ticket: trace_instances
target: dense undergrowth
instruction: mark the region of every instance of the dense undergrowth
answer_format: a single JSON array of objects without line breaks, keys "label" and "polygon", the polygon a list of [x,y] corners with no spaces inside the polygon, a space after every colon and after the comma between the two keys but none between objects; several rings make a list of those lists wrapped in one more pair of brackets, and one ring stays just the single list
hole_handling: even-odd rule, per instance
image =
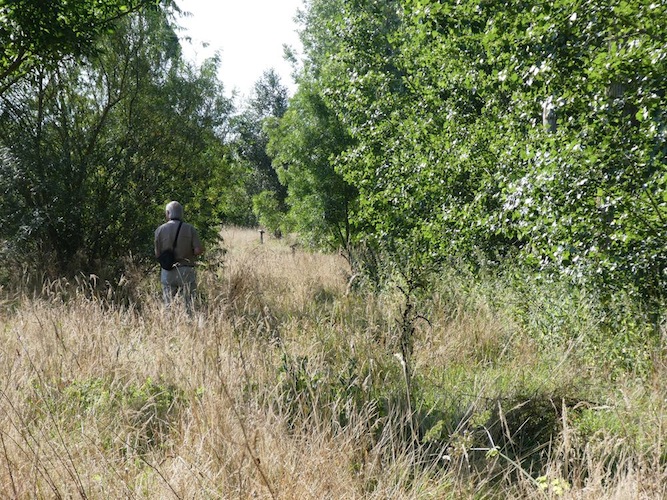
[{"label": "dense undergrowth", "polygon": [[350,288],[349,272],[341,256],[305,253],[271,239],[261,246],[255,232],[227,228],[224,260],[210,254],[200,271],[200,301],[196,316],[161,309],[157,279],[135,270],[106,286],[92,277],[50,283],[39,292],[3,289],[1,319],[0,496],[19,498],[84,497],[221,498],[663,498],[667,492],[665,327],[630,300],[618,295],[610,301],[560,283],[539,281],[513,271],[488,273],[481,279],[443,270],[434,285],[413,294],[399,282],[372,292],[360,282]]}]

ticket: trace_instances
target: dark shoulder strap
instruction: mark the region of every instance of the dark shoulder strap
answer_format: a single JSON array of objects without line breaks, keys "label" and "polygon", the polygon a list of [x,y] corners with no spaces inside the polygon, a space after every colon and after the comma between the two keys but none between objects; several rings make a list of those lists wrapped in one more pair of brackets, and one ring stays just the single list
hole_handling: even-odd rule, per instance
[{"label": "dark shoulder strap", "polygon": [[179,225],[173,242],[172,249],[173,250],[175,250],[178,237],[178,236],[180,232],[181,226],[183,222],[181,221],[179,221]]}]

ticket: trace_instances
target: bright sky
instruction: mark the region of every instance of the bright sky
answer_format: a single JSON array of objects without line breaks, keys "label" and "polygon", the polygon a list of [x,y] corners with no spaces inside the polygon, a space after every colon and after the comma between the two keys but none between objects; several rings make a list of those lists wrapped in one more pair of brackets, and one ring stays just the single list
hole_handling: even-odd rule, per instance
[{"label": "bright sky", "polygon": [[[198,62],[219,52],[221,61],[219,77],[224,84],[225,92],[229,97],[235,88],[243,95],[247,95],[265,70],[272,68],[280,75],[282,83],[293,92],[295,87],[291,77],[291,66],[283,58],[283,43],[293,47],[300,54],[301,48],[294,20],[298,9],[303,7],[303,0],[177,0],[179,8],[193,15],[180,18],[179,24],[188,30],[180,35],[192,37],[192,44],[182,41],[185,56]],[[206,48],[202,47],[206,43],[210,45]]]}]

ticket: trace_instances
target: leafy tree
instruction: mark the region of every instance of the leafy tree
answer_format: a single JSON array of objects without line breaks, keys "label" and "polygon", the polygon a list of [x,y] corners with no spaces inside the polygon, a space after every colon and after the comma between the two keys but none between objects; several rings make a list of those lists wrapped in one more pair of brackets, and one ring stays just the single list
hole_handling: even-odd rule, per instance
[{"label": "leafy tree", "polygon": [[279,234],[283,225],[284,213],[280,210],[279,203],[275,196],[274,192],[270,191],[263,191],[253,197],[253,212],[258,221],[261,226],[265,227],[276,234]]},{"label": "leafy tree", "polygon": [[400,48],[396,41],[396,35],[402,24],[403,9],[400,1],[382,2],[347,1],[340,0],[334,9],[325,2],[312,2],[310,11],[304,18],[307,23],[302,36],[307,54],[305,67],[317,80],[326,104],[338,118],[353,140],[349,142],[349,148],[341,153],[337,162],[344,179],[359,191],[359,208],[355,213],[357,226],[365,235],[364,239],[389,248],[394,256],[423,243],[422,218],[425,212],[403,205],[402,198],[408,203],[419,202],[419,195],[410,187],[406,173],[422,150],[418,137],[405,134],[405,129],[401,127],[407,113],[415,112],[415,102],[405,85],[404,72],[400,65]]},{"label": "leafy tree", "polygon": [[303,18],[307,68],[316,76],[327,105],[349,131],[353,140],[338,164],[346,180],[359,190],[358,225],[375,241],[382,242],[397,256],[410,251],[424,264],[452,257],[497,259],[500,255],[514,254],[547,270],[568,273],[574,278],[594,282],[609,289],[633,285],[646,296],[664,296],[667,286],[665,239],[665,120],[664,95],[665,33],[661,23],[667,6],[653,2],[616,0],[605,5],[590,1],[557,0],[549,3],[412,0],[389,2],[339,0],[332,11],[329,3],[313,1]]},{"label": "leafy tree", "polygon": [[531,101],[554,101],[558,124],[555,134],[536,133],[536,126],[527,135],[523,151],[513,151],[515,158],[522,155],[526,168],[500,180],[508,187],[502,198],[504,218],[514,220],[513,229],[532,246],[530,254],[546,266],[567,272],[577,279],[594,280],[608,290],[635,287],[644,298],[664,296],[667,289],[667,253],[663,242],[667,228],[666,205],[660,203],[666,192],[661,184],[667,159],[664,130],[666,111],[661,103],[666,87],[661,74],[665,72],[664,51],[665,34],[660,22],[667,12],[667,6],[652,3],[619,1],[604,5],[557,2],[550,8],[534,7],[534,33],[526,31],[520,45],[532,49],[533,57],[519,64],[505,60],[509,73],[524,75],[513,84],[523,90],[524,98],[516,100],[526,112]]},{"label": "leafy tree", "polygon": [[[287,195],[285,188],[281,184],[271,163],[271,159],[267,153],[268,135],[264,128],[265,122],[270,118],[279,118],[286,112],[288,100],[287,88],[281,84],[279,75],[272,69],[264,72],[261,78],[255,83],[253,91],[245,105],[245,109],[232,120],[232,133],[234,137],[232,144],[235,161],[246,171],[247,208],[253,205],[252,198],[264,192],[274,193],[268,197],[275,198],[278,202],[278,209],[284,212],[284,202]],[[234,221],[251,225],[254,221],[247,218]],[[265,207],[269,205],[261,203],[255,206]],[[248,210],[245,217],[252,212]]]},{"label": "leafy tree", "polygon": [[32,68],[56,63],[69,55],[89,54],[97,38],[113,29],[117,20],[133,12],[151,7],[155,8],[161,2],[154,0],[52,0],[43,2],[31,0],[0,0],[0,94],[7,90],[11,84],[20,77],[29,73]]},{"label": "leafy tree", "polygon": [[28,80],[18,83],[2,96],[0,139],[10,160],[2,163],[2,191],[10,195],[0,200],[0,234],[9,244],[5,258],[31,259],[55,264],[56,272],[84,267],[90,269],[132,252],[148,257],[151,253],[152,231],[161,220],[164,203],[175,198],[185,203],[191,216],[209,238],[215,233],[216,219],[226,203],[213,193],[224,191],[229,177],[223,173],[228,170],[222,138],[232,105],[222,97],[222,88],[215,76],[217,70],[215,60],[198,69],[190,68],[180,60],[180,48],[164,12],[154,12],[124,18],[115,31],[99,42],[96,53],[88,58],[85,65],[63,60],[56,68],[41,68]]},{"label": "leafy tree", "polygon": [[286,223],[288,230],[297,232],[313,245],[348,248],[352,238],[351,212],[356,198],[356,190],[344,181],[341,175],[336,172],[335,163],[341,152],[349,146],[350,140],[346,130],[332,111],[326,106],[314,83],[307,86],[303,80],[296,94],[290,101],[289,109],[281,119],[270,122],[268,129],[270,139],[268,148],[281,183],[287,187],[288,195],[286,199],[288,210]]}]

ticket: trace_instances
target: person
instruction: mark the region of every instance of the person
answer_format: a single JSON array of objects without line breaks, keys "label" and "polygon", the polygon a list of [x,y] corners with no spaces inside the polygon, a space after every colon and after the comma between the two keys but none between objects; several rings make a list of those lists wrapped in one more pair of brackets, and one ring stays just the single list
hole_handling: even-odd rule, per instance
[{"label": "person", "polygon": [[172,269],[166,270],[161,268],[161,282],[165,304],[168,308],[178,294],[182,295],[188,314],[192,314],[193,306],[193,299],[196,289],[195,258],[203,253],[204,249],[194,226],[183,221],[183,206],[177,201],[170,201],[165,208],[165,214],[167,222],[158,227],[155,232],[154,243],[155,254],[156,258],[166,249],[172,249],[176,237],[175,250],[175,263]]}]

